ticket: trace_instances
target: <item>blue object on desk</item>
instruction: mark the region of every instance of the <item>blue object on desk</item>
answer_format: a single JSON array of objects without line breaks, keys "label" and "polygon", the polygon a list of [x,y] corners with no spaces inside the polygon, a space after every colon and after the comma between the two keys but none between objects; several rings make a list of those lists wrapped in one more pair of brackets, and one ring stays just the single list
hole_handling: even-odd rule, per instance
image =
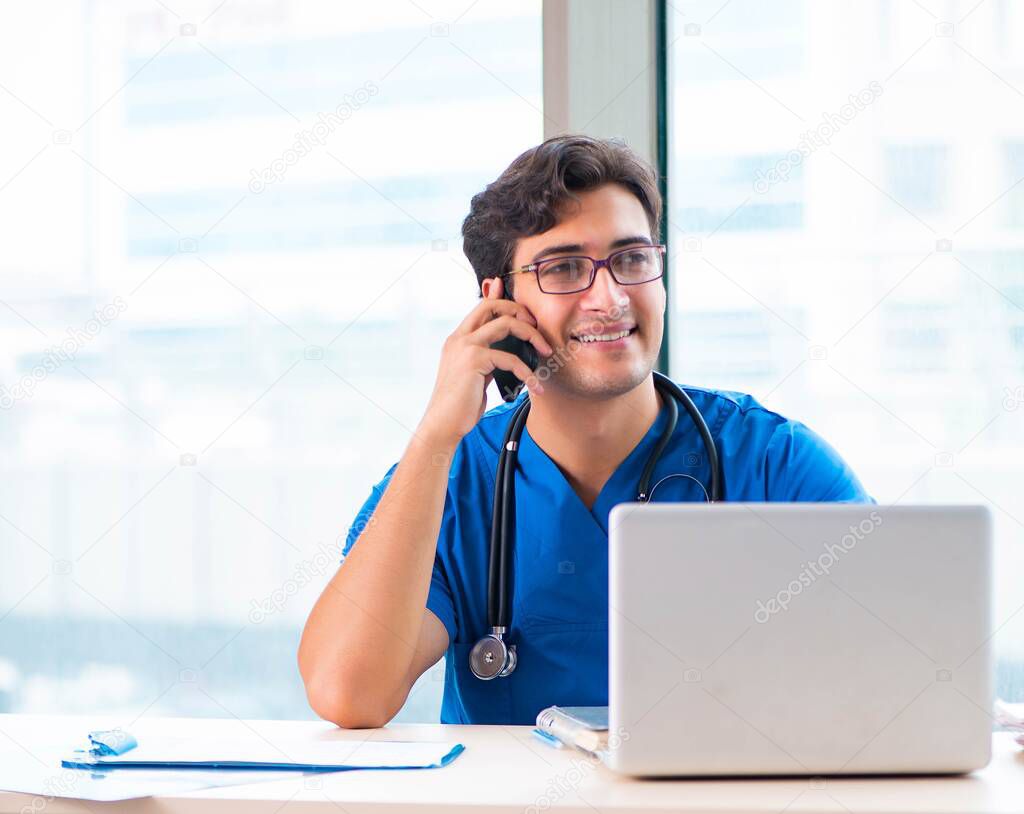
[{"label": "blue object on desk", "polygon": [[535,727],[532,731],[535,736],[546,744],[555,748],[563,748],[564,744],[554,736]]},{"label": "blue object on desk", "polygon": [[343,739],[299,739],[274,743],[266,739],[228,738],[212,741],[191,737],[166,737],[153,740],[141,747],[129,733],[117,730],[110,732],[92,732],[89,737],[94,746],[88,750],[78,750],[62,760],[62,767],[93,770],[124,769],[223,769],[317,771],[339,771],[359,769],[419,769],[443,767],[455,759],[465,748],[461,743],[400,741],[351,741]]},{"label": "blue object on desk", "polygon": [[136,747],[138,743],[135,737],[119,728],[114,730],[97,730],[88,733],[91,746],[89,753],[96,756],[109,756],[120,755]]}]

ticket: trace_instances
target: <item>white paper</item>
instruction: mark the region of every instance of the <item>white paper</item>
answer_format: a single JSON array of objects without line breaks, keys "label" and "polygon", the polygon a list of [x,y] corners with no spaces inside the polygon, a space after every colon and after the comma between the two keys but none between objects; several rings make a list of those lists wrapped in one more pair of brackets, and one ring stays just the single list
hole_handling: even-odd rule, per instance
[{"label": "white paper", "polygon": [[1017,714],[1007,706],[1004,702],[997,700],[995,704],[996,718],[997,723],[1014,733],[1016,742],[1024,747],[1024,717]]},{"label": "white paper", "polygon": [[[301,778],[314,773],[302,773],[294,771],[230,770],[108,769],[103,771],[64,768],[58,765],[49,768],[32,759],[7,753],[0,765],[0,791],[26,794],[46,800],[53,798],[70,798],[94,801],[114,801],[161,795],[174,795],[208,788]],[[31,800],[24,805],[33,806]]]}]

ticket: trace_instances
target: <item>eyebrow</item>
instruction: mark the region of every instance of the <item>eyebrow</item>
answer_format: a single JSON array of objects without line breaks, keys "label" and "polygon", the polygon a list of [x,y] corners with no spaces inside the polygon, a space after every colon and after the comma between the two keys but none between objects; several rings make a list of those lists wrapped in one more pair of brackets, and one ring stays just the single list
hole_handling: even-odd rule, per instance
[{"label": "eyebrow", "polygon": [[[532,258],[531,263],[536,263],[541,259],[550,255],[558,254],[560,255],[564,254],[579,253],[586,249],[582,244],[562,244],[548,247],[540,251]],[[640,244],[653,245],[653,242],[649,236],[643,235],[634,235],[617,239],[611,243],[609,247],[612,251],[629,245]]]}]

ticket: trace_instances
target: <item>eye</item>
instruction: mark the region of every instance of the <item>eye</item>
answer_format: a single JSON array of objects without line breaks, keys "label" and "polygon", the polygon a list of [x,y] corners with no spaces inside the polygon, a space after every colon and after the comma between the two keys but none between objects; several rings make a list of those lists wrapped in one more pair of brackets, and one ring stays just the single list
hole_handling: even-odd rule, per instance
[{"label": "eye", "polygon": [[550,264],[543,266],[541,270],[542,274],[553,276],[573,276],[579,273],[580,267],[579,261],[574,258],[565,258],[567,259],[551,261]]}]

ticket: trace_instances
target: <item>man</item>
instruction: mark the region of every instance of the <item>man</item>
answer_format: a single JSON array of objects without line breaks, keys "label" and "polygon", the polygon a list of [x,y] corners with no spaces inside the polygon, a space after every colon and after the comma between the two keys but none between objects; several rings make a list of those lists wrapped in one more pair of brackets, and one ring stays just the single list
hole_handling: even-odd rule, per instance
[{"label": "man", "polygon": [[[546,705],[605,705],[608,691],[608,512],[617,503],[633,500],[642,469],[668,420],[651,374],[661,346],[666,298],[658,239],[662,206],[654,171],[622,143],[566,135],[549,140],[519,156],[497,180],[474,197],[463,227],[464,249],[477,274],[483,298],[445,342],[433,395],[401,459],[374,488],[349,532],[344,561],[310,614],[299,650],[299,666],[313,710],[343,727],[381,727],[399,711],[416,679],[443,656],[447,659],[441,722],[531,724]],[[686,387],[713,435],[721,463],[723,499],[737,501],[868,501],[872,500],[836,452],[806,426],[773,413],[745,394]],[[497,369],[511,372],[526,383],[532,405],[520,443],[516,474],[516,529],[510,637],[517,645],[518,667],[508,676],[485,681],[470,672],[469,652],[487,627],[487,576],[495,465],[513,409],[528,395],[485,413],[487,387]],[[651,479],[657,501],[704,501],[709,482],[708,460],[694,425],[681,409],[679,421]],[[535,373],[516,355],[490,347],[510,334],[532,345],[541,360]]]}]

